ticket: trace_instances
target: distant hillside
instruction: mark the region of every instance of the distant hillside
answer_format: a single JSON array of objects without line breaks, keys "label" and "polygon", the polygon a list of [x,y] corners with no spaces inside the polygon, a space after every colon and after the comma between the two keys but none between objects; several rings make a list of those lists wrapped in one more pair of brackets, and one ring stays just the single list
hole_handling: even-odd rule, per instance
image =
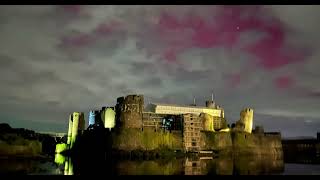
[{"label": "distant hillside", "polygon": [[0,123],[0,155],[26,155],[30,156],[37,155],[41,154],[54,155],[55,147],[56,142],[54,138],[48,135],[36,133],[35,131],[22,128],[13,128],[8,124],[4,123]]}]

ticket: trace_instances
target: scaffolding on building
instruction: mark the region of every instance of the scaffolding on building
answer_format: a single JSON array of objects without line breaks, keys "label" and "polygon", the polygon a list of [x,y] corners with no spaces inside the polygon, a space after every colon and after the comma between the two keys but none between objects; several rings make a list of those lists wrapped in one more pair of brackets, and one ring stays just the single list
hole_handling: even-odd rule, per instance
[{"label": "scaffolding on building", "polygon": [[202,126],[200,119],[197,114],[184,114],[183,117],[184,124],[183,129],[183,141],[184,147],[186,152],[199,152],[200,150],[200,133]]}]

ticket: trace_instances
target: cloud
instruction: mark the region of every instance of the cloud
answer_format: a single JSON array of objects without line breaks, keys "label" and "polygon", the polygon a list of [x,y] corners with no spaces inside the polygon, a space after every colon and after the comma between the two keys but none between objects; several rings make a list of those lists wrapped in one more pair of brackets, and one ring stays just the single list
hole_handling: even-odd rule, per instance
[{"label": "cloud", "polygon": [[[317,111],[320,107],[315,98],[320,91],[319,80],[319,45],[317,27],[313,27],[319,15],[318,7],[300,6],[225,6],[91,6],[0,6],[0,81],[1,85],[0,106],[2,113],[15,118],[18,125],[29,120],[58,123],[67,121],[68,114],[74,111],[88,111],[102,106],[115,105],[117,97],[133,93],[144,94],[146,101],[169,103],[190,104],[195,96],[197,104],[204,105],[204,101],[210,98],[213,90],[217,103],[226,108],[226,117],[232,122],[238,120],[240,109],[251,106],[259,114],[285,116],[289,119],[302,116],[315,118],[314,123],[320,116]],[[305,14],[295,13],[297,9]]]}]

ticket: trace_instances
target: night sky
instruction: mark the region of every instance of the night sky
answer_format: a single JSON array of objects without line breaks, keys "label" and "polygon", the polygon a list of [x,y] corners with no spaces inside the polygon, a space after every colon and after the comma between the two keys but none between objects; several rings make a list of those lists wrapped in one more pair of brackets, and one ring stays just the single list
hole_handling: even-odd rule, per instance
[{"label": "night sky", "polygon": [[9,123],[12,127],[33,129],[37,131],[46,131],[67,132],[68,115],[74,111],[81,111],[86,113],[92,109],[99,109],[103,106],[112,106],[116,104],[116,98],[130,94],[144,94],[146,102],[185,104],[191,104],[195,95],[197,105],[205,105],[205,100],[210,100],[213,91],[216,103],[224,108],[228,122],[232,123],[239,119],[240,110],[249,106],[254,109],[254,125],[263,125],[266,131],[281,131],[283,137],[304,136],[315,136],[320,129],[320,22],[320,6],[160,6],[0,6],[0,122]]}]

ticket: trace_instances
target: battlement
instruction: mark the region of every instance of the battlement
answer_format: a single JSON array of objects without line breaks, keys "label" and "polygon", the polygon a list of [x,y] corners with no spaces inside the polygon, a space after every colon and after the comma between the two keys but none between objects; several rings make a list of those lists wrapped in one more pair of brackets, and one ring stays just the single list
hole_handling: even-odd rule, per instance
[{"label": "battlement", "polygon": [[143,98],[143,95],[127,95],[124,99],[128,101],[138,101],[143,100],[144,96]]},{"label": "battlement", "polygon": [[253,113],[254,110],[251,108],[246,108],[242,110],[241,113],[244,112],[249,113]]},{"label": "battlement", "polygon": [[80,112],[73,112],[72,115],[73,117],[81,115],[80,114]]}]

